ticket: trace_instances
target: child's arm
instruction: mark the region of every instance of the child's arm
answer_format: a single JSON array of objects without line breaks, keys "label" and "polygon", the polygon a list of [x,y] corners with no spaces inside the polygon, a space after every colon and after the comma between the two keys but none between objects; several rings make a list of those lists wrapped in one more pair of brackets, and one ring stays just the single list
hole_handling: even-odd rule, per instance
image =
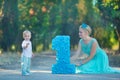
[{"label": "child's arm", "polygon": [[29,43],[25,43],[27,44],[23,43],[22,46],[22,48],[26,49],[28,47]]}]

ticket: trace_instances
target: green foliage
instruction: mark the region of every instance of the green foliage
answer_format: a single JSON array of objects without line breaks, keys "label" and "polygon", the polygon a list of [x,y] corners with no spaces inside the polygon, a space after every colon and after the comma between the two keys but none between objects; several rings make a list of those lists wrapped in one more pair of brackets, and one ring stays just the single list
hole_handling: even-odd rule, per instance
[{"label": "green foliage", "polygon": [[[5,0],[1,3],[3,3],[2,8],[2,12],[3,16],[0,23],[0,27],[2,34],[2,38],[0,42],[1,46],[0,47],[1,47],[5,50],[10,50],[10,47],[11,45],[16,43],[15,40],[17,39],[15,39],[17,35],[18,34],[14,34],[18,32],[18,11],[17,4],[17,0],[15,0],[9,1]],[[13,6],[13,1],[15,3]]]},{"label": "green foliage", "polygon": [[[38,52],[43,50],[47,50],[51,49],[51,42],[53,38],[57,35],[69,35],[71,38],[71,48],[75,49],[75,47],[78,43],[79,39],[78,32],[79,25],[83,22],[84,22],[91,26],[93,30],[92,36],[96,38],[97,38],[100,43],[101,46],[107,47],[111,48],[114,44],[119,44],[114,42],[118,41],[117,40],[114,27],[116,26],[118,28],[115,30],[119,30],[119,18],[120,16],[119,7],[118,3],[113,0],[110,0],[110,2],[104,2],[100,0],[97,2],[96,6],[92,5],[94,0],[87,1],[89,0],[9,0],[11,1],[4,0],[0,0],[0,11],[4,12],[4,16],[2,19],[0,16],[0,49],[5,51],[10,50],[12,51],[21,50],[21,43],[23,39],[22,37],[22,33],[25,29],[29,29],[32,33],[32,36],[33,50]],[[4,1],[4,6],[3,4]],[[113,25],[112,27],[110,26]],[[112,39],[115,38],[114,40]]]},{"label": "green foliage", "polygon": [[98,41],[101,47],[106,48],[108,48],[116,50],[119,48],[113,46],[117,46],[118,44],[118,42],[116,38],[115,37],[115,33],[113,27],[112,28],[109,24],[109,27],[104,28],[99,26],[94,28],[94,35],[92,35],[96,38],[97,38]]},{"label": "green foliage", "polygon": [[119,28],[120,24],[120,21],[119,23],[120,19],[120,7],[119,3],[120,5],[120,0],[98,0],[98,1],[97,5],[100,11],[100,13],[103,15],[101,15],[104,20],[106,21],[106,24],[108,27],[109,23],[113,25],[111,26],[115,28],[112,29],[115,30],[117,37],[118,38],[114,37],[117,39],[118,39],[119,43],[119,49],[118,49],[120,53],[120,26]]},{"label": "green foliage", "polygon": [[[50,1],[48,0],[44,1],[34,0],[36,1],[28,0],[30,1],[24,0],[23,1],[19,1],[19,5],[18,3],[19,8],[20,16],[19,14],[19,19],[20,25],[19,25],[21,30],[28,29],[32,30],[33,36],[32,40],[34,44],[34,48],[35,50],[39,48],[35,47],[38,45],[38,46],[42,44],[43,46],[43,48],[41,49],[45,50],[49,48],[49,46],[51,43],[52,38],[56,36],[57,35],[71,35],[71,29],[75,23],[77,16],[78,13],[77,12],[76,1],[68,0],[70,1],[57,1],[59,0],[54,1]],[[30,12],[31,8],[33,11],[33,13]]]}]

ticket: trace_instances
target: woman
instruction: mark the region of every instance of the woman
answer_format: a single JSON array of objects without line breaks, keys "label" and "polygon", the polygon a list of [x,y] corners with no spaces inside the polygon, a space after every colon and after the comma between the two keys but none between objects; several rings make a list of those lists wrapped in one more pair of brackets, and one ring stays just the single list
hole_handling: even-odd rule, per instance
[{"label": "woman", "polygon": [[81,53],[86,54],[87,56],[86,58],[80,61],[80,65],[79,63],[77,67],[76,65],[76,73],[120,73],[120,71],[118,70],[116,70],[110,67],[109,64],[108,57],[106,53],[103,49],[101,49],[96,39],[91,37],[90,36],[92,30],[91,29],[89,25],[83,23],[79,28],[79,37],[81,38],[78,45],[78,48],[76,56],[77,56]]}]

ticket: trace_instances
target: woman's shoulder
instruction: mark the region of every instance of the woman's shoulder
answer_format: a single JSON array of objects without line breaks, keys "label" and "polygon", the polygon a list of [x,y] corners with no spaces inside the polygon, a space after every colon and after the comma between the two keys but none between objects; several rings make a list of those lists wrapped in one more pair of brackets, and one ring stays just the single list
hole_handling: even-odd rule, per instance
[{"label": "woman's shoulder", "polygon": [[80,39],[79,42],[82,42],[83,40],[84,39]]},{"label": "woman's shoulder", "polygon": [[93,37],[90,39],[93,41],[97,41],[97,39]]},{"label": "woman's shoulder", "polygon": [[84,39],[79,39],[79,41],[82,41]]},{"label": "woman's shoulder", "polygon": [[90,39],[92,40],[92,43],[97,43],[98,45],[97,39],[95,38]]},{"label": "woman's shoulder", "polygon": [[82,42],[82,39],[79,39],[79,44],[83,43]]}]

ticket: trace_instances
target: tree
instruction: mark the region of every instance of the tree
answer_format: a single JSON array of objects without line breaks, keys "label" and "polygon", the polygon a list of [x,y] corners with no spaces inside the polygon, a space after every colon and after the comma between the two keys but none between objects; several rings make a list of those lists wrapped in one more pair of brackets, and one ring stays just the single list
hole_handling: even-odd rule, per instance
[{"label": "tree", "polygon": [[119,53],[120,51],[120,21],[119,23],[120,19],[120,7],[119,3],[120,5],[120,0],[98,0],[97,5],[102,15],[101,15],[104,19],[104,20],[107,24],[111,23],[111,26],[108,27],[114,27],[117,37],[117,38],[119,42]]},{"label": "tree", "polygon": [[3,17],[1,25],[3,33],[3,36],[1,45],[2,47],[5,51],[10,50],[12,46],[10,45],[15,45],[15,41],[17,34],[16,34],[18,31],[18,6],[17,8],[18,4],[18,1],[16,0],[4,0],[3,11],[4,16]]}]

